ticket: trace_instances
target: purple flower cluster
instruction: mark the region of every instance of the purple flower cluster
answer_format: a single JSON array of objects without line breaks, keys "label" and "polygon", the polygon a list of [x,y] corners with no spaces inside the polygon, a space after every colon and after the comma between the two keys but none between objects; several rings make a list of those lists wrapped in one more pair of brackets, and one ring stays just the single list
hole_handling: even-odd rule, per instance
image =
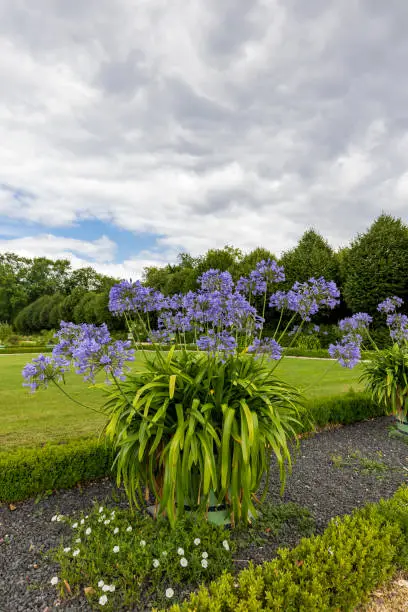
[{"label": "purple flower cluster", "polygon": [[394,297],[389,297],[379,304],[378,305],[377,310],[382,313],[387,314],[393,313],[398,308],[403,305],[403,300],[396,296],[392,296]]},{"label": "purple flower cluster", "polygon": [[250,273],[249,277],[242,277],[237,281],[236,288],[237,291],[245,295],[261,295],[265,293],[270,285],[274,283],[282,282],[285,280],[285,276],[283,267],[279,266],[275,260],[267,259],[269,260],[263,260],[257,264],[254,270]]},{"label": "purple flower cluster", "polygon": [[206,335],[202,335],[197,341],[197,345],[199,349],[207,352],[213,356],[220,352],[225,357],[226,357],[235,353],[237,346],[235,338],[225,330],[217,333],[210,329]]},{"label": "purple flower cluster", "polygon": [[327,281],[322,277],[318,279],[311,278],[306,282],[302,283],[296,282],[288,292],[279,291],[271,295],[269,303],[270,306],[280,309],[286,308],[291,311],[298,313],[304,321],[310,321],[311,316],[317,313],[321,307],[325,306],[332,309],[339,303],[340,292],[336,285],[333,281]]},{"label": "purple flower cluster", "polygon": [[338,360],[341,366],[346,367],[351,369],[357,365],[361,358],[361,353],[360,344],[356,343],[351,340],[330,345],[328,351],[330,356]]},{"label": "purple flower cluster", "polygon": [[267,356],[269,360],[277,360],[281,359],[282,355],[282,346],[278,342],[271,338],[266,338],[260,339],[256,338],[248,348],[248,352],[254,354],[258,357],[263,356]]},{"label": "purple flower cluster", "polygon": [[391,338],[395,342],[399,344],[403,344],[408,341],[408,318],[406,315],[399,313],[393,313],[387,315],[386,323],[389,328]]},{"label": "purple flower cluster", "polygon": [[84,379],[94,382],[96,374],[102,370],[119,378],[123,378],[125,362],[134,360],[134,352],[129,341],[112,341],[109,331],[106,324],[99,326],[88,324],[76,325],[72,323],[61,322],[61,327],[56,335],[58,341],[53,350],[53,358],[62,358],[74,365],[78,374],[84,375]]},{"label": "purple flower cluster", "polygon": [[39,357],[35,358],[23,368],[22,373],[24,380],[23,386],[31,387],[31,391],[33,392],[41,388],[47,388],[49,382],[52,381],[61,382],[63,379],[64,373],[69,370],[70,362],[62,357],[53,357],[41,355]]},{"label": "purple flower cluster", "polygon": [[368,327],[372,321],[372,317],[366,313],[362,312],[359,312],[350,317],[344,319],[339,322],[339,329],[349,334],[352,336],[357,333],[363,333]]},{"label": "purple flower cluster", "polygon": [[145,313],[160,310],[165,299],[162,294],[142,285],[140,281],[132,282],[124,280],[111,288],[109,296],[109,310],[116,315],[121,315],[138,311]]},{"label": "purple flower cluster", "polygon": [[231,275],[228,271],[223,272],[213,269],[209,269],[211,270],[206,271],[202,276],[198,278],[202,291],[207,292],[218,292],[223,295],[227,295],[232,292],[234,283]]}]

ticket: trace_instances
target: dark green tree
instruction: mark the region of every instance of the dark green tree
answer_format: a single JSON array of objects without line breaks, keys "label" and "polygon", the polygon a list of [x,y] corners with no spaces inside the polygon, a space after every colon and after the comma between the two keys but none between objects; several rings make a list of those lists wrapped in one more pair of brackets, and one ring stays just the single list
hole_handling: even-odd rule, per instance
[{"label": "dark green tree", "polygon": [[388,296],[396,295],[408,301],[408,228],[401,220],[383,213],[364,234],[360,234],[352,243],[349,249],[344,251],[342,259],[342,275],[344,279],[344,295],[346,303],[352,312],[365,311],[373,315],[377,315],[377,304]]}]

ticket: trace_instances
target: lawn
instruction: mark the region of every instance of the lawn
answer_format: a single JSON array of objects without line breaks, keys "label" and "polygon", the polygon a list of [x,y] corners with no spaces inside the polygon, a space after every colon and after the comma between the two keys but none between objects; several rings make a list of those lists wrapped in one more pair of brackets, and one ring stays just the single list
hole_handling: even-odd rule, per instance
[{"label": "lawn", "polygon": [[[97,436],[101,431],[105,420],[104,416],[76,405],[54,388],[32,394],[22,386],[21,369],[34,355],[2,355],[0,359],[0,450],[23,445],[38,445],[50,441],[60,441],[82,436]],[[361,370],[357,367],[353,370],[342,369],[337,363],[320,360],[286,358],[281,364],[278,371],[280,376],[305,392],[306,397],[328,396],[347,392],[351,387],[355,390],[360,389],[358,378]],[[72,374],[67,377],[67,390],[76,399],[84,404],[98,408],[103,397],[102,390],[88,387],[79,376]],[[134,367],[141,363],[139,357]]]}]

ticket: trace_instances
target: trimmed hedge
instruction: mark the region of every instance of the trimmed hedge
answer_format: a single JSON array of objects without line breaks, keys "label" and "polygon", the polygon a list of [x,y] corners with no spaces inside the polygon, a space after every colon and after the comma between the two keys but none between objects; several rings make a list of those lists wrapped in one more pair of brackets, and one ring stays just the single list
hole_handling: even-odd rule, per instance
[{"label": "trimmed hedge", "polygon": [[5,348],[0,348],[0,354],[27,354],[48,353],[52,353],[52,347],[36,346],[9,346]]},{"label": "trimmed hedge", "polygon": [[7,502],[20,501],[38,494],[62,488],[70,488],[80,482],[99,478],[107,475],[111,468],[113,460],[113,452],[104,443],[94,439],[79,439],[63,444],[48,444],[41,448],[21,448],[4,453],[0,453],[0,501]]},{"label": "trimmed hedge", "polygon": [[251,565],[236,576],[226,573],[206,587],[202,587],[181,605],[175,605],[170,608],[171,612],[254,612],[269,610],[287,612],[325,610],[349,611],[364,601],[375,588],[393,575],[397,568],[408,568],[408,487],[404,486],[389,500],[367,506],[341,518],[332,519],[324,534],[303,539],[295,549],[280,549],[277,558],[256,567]]},{"label": "trimmed hedge", "polygon": [[[50,490],[72,487],[79,482],[99,478],[109,474],[113,459],[113,451],[96,439],[77,439],[64,444],[49,444],[41,448],[21,448],[0,454],[0,501],[12,502],[22,500]],[[384,415],[384,410],[376,405],[367,394],[350,392],[343,395],[325,398],[318,398],[308,401],[310,419],[300,426],[297,433],[305,433],[313,430],[314,426],[321,427],[331,423],[348,424]]]}]

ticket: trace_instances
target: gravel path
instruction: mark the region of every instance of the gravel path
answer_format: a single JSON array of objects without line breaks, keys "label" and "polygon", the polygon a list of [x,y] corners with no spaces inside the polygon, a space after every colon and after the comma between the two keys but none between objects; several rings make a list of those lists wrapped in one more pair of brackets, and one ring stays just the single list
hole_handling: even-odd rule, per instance
[{"label": "gravel path", "polygon": [[[317,530],[322,531],[331,517],[351,512],[353,508],[391,496],[401,483],[408,481],[408,474],[401,466],[408,467],[408,444],[387,435],[391,419],[383,418],[320,433],[302,440],[291,477],[289,477],[283,501],[291,501],[308,508],[316,520]],[[110,480],[105,479],[80,488],[57,492],[51,496],[16,504],[16,510],[10,510],[8,506],[0,506],[0,612],[52,611],[61,606],[65,610],[89,610],[85,600],[77,601],[74,606],[56,600],[56,590],[50,584],[50,578],[58,573],[58,567],[46,558],[47,551],[59,544],[62,536],[70,531],[63,523],[51,522],[51,518],[55,513],[71,514],[91,506],[93,500],[113,505],[127,506],[122,493],[114,487]],[[274,542],[264,547],[250,547],[247,551],[249,558],[258,561],[273,556]],[[278,480],[274,476],[271,480],[270,500],[281,504]],[[295,544],[299,536],[288,534],[288,544]],[[357,450],[361,454],[360,459],[353,456]],[[333,464],[332,455],[338,456]],[[374,460],[370,465],[366,460]]]}]

